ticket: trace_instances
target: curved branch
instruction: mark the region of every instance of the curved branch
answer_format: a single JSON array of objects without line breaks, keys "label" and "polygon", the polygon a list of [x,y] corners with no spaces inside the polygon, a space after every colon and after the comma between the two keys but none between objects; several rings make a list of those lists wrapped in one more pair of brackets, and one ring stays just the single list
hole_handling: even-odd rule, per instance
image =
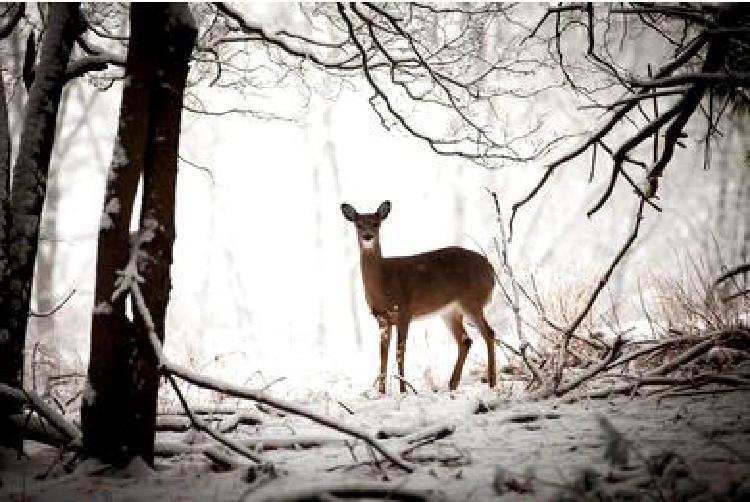
[{"label": "curved branch", "polygon": [[74,287],[66,296],[66,297],[53,308],[49,311],[44,313],[40,313],[32,312],[29,313],[30,317],[48,317],[53,315],[57,313],[72,297],[76,293],[76,289]]}]

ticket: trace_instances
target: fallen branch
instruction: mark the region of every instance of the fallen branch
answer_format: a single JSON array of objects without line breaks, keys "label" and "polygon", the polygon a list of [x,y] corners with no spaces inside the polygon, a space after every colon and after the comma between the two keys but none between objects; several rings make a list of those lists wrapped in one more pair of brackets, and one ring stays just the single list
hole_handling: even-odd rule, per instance
[{"label": "fallen branch", "polygon": [[218,428],[221,433],[234,432],[240,425],[246,425],[253,426],[262,424],[263,420],[256,414],[248,411],[243,411],[227,416],[219,423]]},{"label": "fallen branch", "polygon": [[59,433],[65,439],[65,448],[78,449],[82,447],[82,438],[81,433],[77,427],[70,422],[60,413],[34,392],[19,389],[0,383],[0,395],[14,399],[29,406],[33,410],[37,413]]},{"label": "fallen branch", "polygon": [[455,425],[447,425],[443,424],[412,433],[400,439],[407,445],[401,449],[401,455],[404,456],[408,455],[418,448],[449,436],[455,432]]},{"label": "fallen branch", "polygon": [[202,454],[224,470],[232,470],[246,465],[238,461],[236,456],[232,455],[213,444],[187,444],[178,442],[160,441],[154,442],[154,456],[162,458],[171,458],[179,455],[194,454]]},{"label": "fallen branch", "polygon": [[[366,431],[360,430],[298,406],[253,390],[245,388],[213,378],[200,375],[186,368],[171,362],[164,355],[161,344],[158,338],[149,312],[137,281],[137,271],[130,271],[131,277],[126,270],[121,276],[120,288],[128,287],[134,300],[135,305],[142,317],[147,330],[147,335],[157,360],[157,368],[170,382],[186,412],[196,426],[238,453],[245,449],[207,427],[203,421],[190,411],[188,405],[174,380],[175,376],[196,386],[220,392],[230,396],[255,401],[295,415],[302,416],[322,425],[354,437],[363,441],[391,462],[406,472],[414,472],[415,466],[401,459]],[[255,460],[256,456],[250,452],[248,458]]]},{"label": "fallen branch", "polygon": [[605,370],[608,371],[616,367],[627,363],[640,357],[657,351],[662,350],[674,345],[698,341],[705,341],[707,337],[682,337],[678,338],[671,338],[660,341],[647,341],[655,344],[653,345],[623,356],[607,365]]},{"label": "fallen branch", "polygon": [[556,389],[556,395],[562,395],[567,393],[594,377],[608,368],[608,367],[620,352],[623,343],[622,338],[618,336],[613,345],[604,358],[597,364],[572,381],[561,386]]},{"label": "fallen branch", "polygon": [[187,416],[173,415],[157,415],[156,419],[155,430],[158,432],[185,432],[191,428],[192,424],[190,420]]},{"label": "fallen branch", "polygon": [[636,381],[602,389],[580,395],[570,396],[564,402],[572,402],[585,398],[600,398],[618,394],[633,394],[640,386],[650,386],[687,385],[694,387],[714,383],[726,385],[741,386],[750,384],[750,379],[737,376],[714,374],[706,374],[695,377],[683,377],[667,378],[666,375],[701,356],[718,344],[728,342],[735,338],[750,337],[749,331],[739,328],[717,332],[686,350],[673,359],[639,377],[635,377]]},{"label": "fallen branch", "polygon": [[706,389],[701,389],[695,390],[691,389],[687,390],[680,390],[676,391],[670,390],[666,393],[662,393],[652,396],[659,399],[663,398],[678,397],[692,397],[701,395],[729,393],[732,392],[750,391],[750,385],[746,386],[742,386],[726,388]]},{"label": "fallen branch", "polygon": [[35,412],[27,411],[24,413],[14,414],[7,417],[7,422],[10,426],[13,434],[16,434],[23,438],[39,442],[57,448],[69,442],[69,438],[49,425],[49,422],[45,420]]},{"label": "fallen branch", "polygon": [[231,450],[259,464],[265,463],[264,459],[256,453],[243,445],[232,439],[226,437],[222,434],[210,428],[207,422],[193,414],[188,405],[172,374],[168,373],[166,377],[184,408],[188,417],[195,428],[204,432],[218,442],[222,444]]},{"label": "fallen branch", "polygon": [[175,375],[196,386],[221,392],[234,397],[258,401],[283,411],[307,418],[317,423],[359,439],[370,445],[390,461],[407,472],[413,472],[415,467],[402,460],[368,433],[298,406],[263,394],[253,390],[236,386],[228,382],[223,382],[212,378],[197,375],[186,369],[160,358],[160,366],[164,372]]},{"label": "fallen branch", "polygon": [[[207,422],[217,423],[216,428],[219,432],[224,433],[233,432],[241,425],[246,425],[253,426],[263,423],[255,413],[238,412],[234,414],[223,416],[211,416],[204,420]],[[156,423],[156,430],[160,432],[184,432],[191,428],[192,424],[188,416],[184,414],[162,414],[157,416]],[[194,410],[193,410],[194,415],[199,415]]]},{"label": "fallen branch", "polygon": [[[237,439],[236,442],[246,448],[259,452],[279,450],[295,450],[315,448],[329,446],[341,446],[346,444],[347,440],[343,437],[288,436],[255,437],[246,439]],[[154,455],[162,457],[171,457],[186,454],[203,454],[208,449],[214,448],[215,445],[207,443],[197,443],[193,444],[176,441],[156,441]]]},{"label": "fallen branch", "polygon": [[[237,413],[252,412],[249,410],[230,405],[195,405],[191,407],[192,412],[199,415],[231,415]],[[181,408],[164,408],[157,411],[157,415],[178,415],[185,416],[185,411]]]}]

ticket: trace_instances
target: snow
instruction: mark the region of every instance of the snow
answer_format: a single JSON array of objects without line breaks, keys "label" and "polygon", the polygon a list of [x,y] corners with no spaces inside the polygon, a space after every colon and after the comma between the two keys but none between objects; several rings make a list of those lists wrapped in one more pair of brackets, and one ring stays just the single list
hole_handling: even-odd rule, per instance
[{"label": "snow", "polygon": [[109,230],[114,228],[114,223],[112,219],[108,213],[107,212],[103,212],[101,216],[101,218],[99,228],[101,230]]},{"label": "snow", "polygon": [[[114,141],[114,147],[112,155],[111,167],[108,171],[108,182],[112,183],[119,172],[119,168],[126,166],[128,162],[127,154],[118,137]],[[124,85],[128,87],[130,78],[128,76]]]},{"label": "snow", "polygon": [[96,392],[87,379],[85,387],[82,398],[83,404],[87,405],[91,405],[95,402],[96,398]]},{"label": "snow", "polygon": [[113,311],[112,305],[108,302],[102,301],[95,306],[92,312],[93,315],[102,314],[111,314]]},{"label": "snow", "polygon": [[[185,453],[168,458],[157,458],[155,472],[138,459],[123,470],[114,470],[88,459],[69,474],[56,467],[47,480],[35,479],[54,463],[58,451],[27,441],[28,458],[18,460],[11,452],[0,453],[0,499],[73,501],[84,500],[163,500],[167,501],[232,500],[291,500],[289,493],[300,494],[323,488],[395,488],[414,492],[431,491],[436,500],[518,500],[581,499],[585,487],[610,493],[636,492],[638,499],[655,495],[654,481],[668,501],[687,489],[726,500],[732,494],[747,493],[750,470],[746,452],[750,450],[750,417],[746,416],[749,394],[742,392],[663,399],[617,399],[566,404],[554,401],[529,402],[521,399],[503,399],[512,387],[506,383],[504,388],[494,392],[479,384],[464,386],[457,391],[377,398],[361,397],[344,402],[353,413],[319,399],[306,405],[337,420],[370,430],[413,432],[449,424],[456,429],[452,435],[413,450],[412,459],[421,459],[414,475],[384,465],[384,471],[366,462],[372,457],[363,444],[294,416],[264,416],[262,425],[240,427],[231,437],[260,449],[265,440],[264,458],[273,464],[272,472],[248,465],[224,472],[213,472],[210,461],[199,453]],[[202,435],[192,435],[193,446],[182,450],[200,452],[211,441]],[[156,440],[183,443],[186,434],[160,433]],[[408,439],[398,437],[382,440],[392,449],[402,449]],[[476,413],[481,401],[496,406],[483,413]],[[282,447],[295,441],[304,446]],[[650,460],[651,472],[643,467]]]}]

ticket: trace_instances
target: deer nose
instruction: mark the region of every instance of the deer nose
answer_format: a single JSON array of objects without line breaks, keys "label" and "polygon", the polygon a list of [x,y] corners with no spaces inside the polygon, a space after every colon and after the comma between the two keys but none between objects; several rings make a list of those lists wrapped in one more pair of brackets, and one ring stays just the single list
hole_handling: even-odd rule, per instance
[{"label": "deer nose", "polygon": [[369,241],[373,240],[374,236],[374,234],[370,232],[364,232],[362,236],[363,240],[368,241]]}]

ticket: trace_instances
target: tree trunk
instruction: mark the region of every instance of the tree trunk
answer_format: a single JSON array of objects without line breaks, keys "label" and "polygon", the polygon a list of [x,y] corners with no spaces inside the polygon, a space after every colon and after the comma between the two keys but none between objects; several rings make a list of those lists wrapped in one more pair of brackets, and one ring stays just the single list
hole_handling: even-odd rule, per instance
[{"label": "tree trunk", "polygon": [[[15,387],[21,387],[23,382],[23,358],[40,219],[44,203],[49,163],[54,140],[58,108],[65,79],[65,72],[75,39],[83,30],[78,3],[47,3],[47,24],[42,38],[40,61],[35,70],[35,78],[30,88],[17,160],[14,167],[5,219],[5,230],[1,244],[7,247],[7,261],[4,272],[0,278],[0,289],[5,296],[0,307],[0,382]],[[0,401],[0,416],[15,412]]]},{"label": "tree trunk", "polygon": [[117,272],[125,268],[131,253],[129,231],[136,190],[141,173],[144,178],[144,200],[138,237],[139,249],[138,267],[146,281],[141,288],[158,331],[163,341],[164,321],[170,285],[169,274],[174,236],[173,212],[181,106],[189,59],[195,35],[192,18],[185,4],[133,4],[131,8],[131,32],[124,89],[120,113],[120,123],[106,190],[98,246],[95,304],[92,320],[91,347],[87,386],[82,406],[82,421],[85,450],[104,461],[120,465],[140,454],[147,462],[152,463],[156,398],[158,379],[153,354],[142,344],[143,330],[139,318],[133,324],[125,317],[125,295],[112,300]]},{"label": "tree trunk", "polygon": [[[10,168],[11,142],[8,111],[3,80],[2,68],[0,66],[0,278],[4,277],[7,265],[8,255],[7,225],[10,190]],[[0,310],[6,305],[6,288],[0,288]],[[0,367],[4,367],[7,362],[1,358],[7,353],[0,348]],[[7,336],[7,332],[0,332],[0,337]],[[0,347],[2,343],[0,338]]]},{"label": "tree trunk", "polygon": [[[7,216],[9,205],[10,185],[10,154],[11,146],[7,104],[5,96],[5,90],[3,81],[2,68],[0,68],[0,286],[3,282],[2,279],[5,275],[8,257],[7,222]],[[7,329],[0,323],[0,368],[12,369],[14,351],[7,350],[11,347],[2,348],[10,338]],[[10,431],[10,424],[5,422],[7,416],[20,410],[17,404],[0,398],[0,431]],[[4,432],[0,432],[0,445],[10,446],[20,448],[20,442],[12,438]],[[5,313],[7,291],[4,287],[0,287],[0,313]],[[0,377],[0,381],[6,379],[11,380],[13,373],[5,374],[5,370],[0,369],[3,373]]]},{"label": "tree trunk", "polygon": [[[144,167],[143,206],[140,222],[138,272],[144,280],[143,295],[160,341],[164,342],[166,314],[171,286],[170,268],[172,263],[175,228],[174,215],[181,115],[190,57],[197,33],[191,14],[185,4],[169,4],[166,10],[172,23],[162,61],[152,108],[152,132],[149,136],[148,157]],[[135,363],[131,393],[134,405],[133,442],[137,451],[150,465],[153,461],[153,451],[159,376],[156,359],[143,323],[135,308],[138,321],[133,359]]]}]

